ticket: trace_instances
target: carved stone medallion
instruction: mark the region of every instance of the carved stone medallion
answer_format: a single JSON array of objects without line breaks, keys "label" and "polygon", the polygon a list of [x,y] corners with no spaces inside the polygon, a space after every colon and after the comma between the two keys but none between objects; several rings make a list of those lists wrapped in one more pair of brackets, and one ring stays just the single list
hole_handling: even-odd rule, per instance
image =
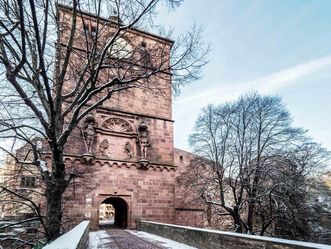
[{"label": "carved stone medallion", "polygon": [[107,149],[109,148],[109,144],[108,139],[102,139],[104,140],[100,143],[99,148],[99,153],[102,155],[107,156]]},{"label": "carved stone medallion", "polygon": [[127,141],[124,147],[124,151],[127,157],[127,159],[130,159],[134,157],[134,155],[133,148],[129,141]]},{"label": "carved stone medallion", "polygon": [[102,128],[106,129],[113,132],[124,133],[133,133],[134,131],[132,126],[126,120],[119,118],[110,118],[108,119],[102,123]]}]

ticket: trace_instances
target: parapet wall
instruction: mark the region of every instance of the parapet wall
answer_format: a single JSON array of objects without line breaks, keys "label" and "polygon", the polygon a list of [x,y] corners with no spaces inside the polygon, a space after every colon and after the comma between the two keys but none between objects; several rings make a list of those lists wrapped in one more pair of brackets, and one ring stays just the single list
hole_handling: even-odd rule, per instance
[{"label": "parapet wall", "polygon": [[88,221],[83,221],[75,227],[52,242],[44,247],[42,248],[45,249],[87,249],[88,247],[88,237],[90,226],[90,222]]},{"label": "parapet wall", "polygon": [[314,248],[325,249],[331,249],[331,246],[320,244],[274,238],[252,235],[241,234],[235,233],[189,227],[167,224],[145,221],[140,221],[138,225],[139,230],[151,233],[183,243],[201,249],[310,249]]}]

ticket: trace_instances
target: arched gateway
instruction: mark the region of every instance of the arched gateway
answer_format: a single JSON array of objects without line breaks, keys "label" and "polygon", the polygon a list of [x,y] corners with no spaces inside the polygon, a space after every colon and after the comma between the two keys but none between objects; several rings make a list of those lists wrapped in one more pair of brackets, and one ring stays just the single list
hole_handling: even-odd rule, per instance
[{"label": "arched gateway", "polygon": [[[128,205],[125,200],[119,197],[110,197],[102,201],[101,205],[104,209],[107,208],[109,209],[107,215],[105,214],[106,210],[100,210],[99,212],[103,212],[102,215],[99,213],[99,227],[104,226],[114,226],[123,228],[127,228],[128,226]],[[110,222],[102,222],[105,221],[105,220]]]}]

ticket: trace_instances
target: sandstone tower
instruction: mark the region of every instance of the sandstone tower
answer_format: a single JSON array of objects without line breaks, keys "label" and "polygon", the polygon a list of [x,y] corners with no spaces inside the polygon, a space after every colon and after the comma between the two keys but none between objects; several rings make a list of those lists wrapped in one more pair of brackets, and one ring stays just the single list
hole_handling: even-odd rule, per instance
[{"label": "sandstone tower", "polygon": [[[172,102],[171,75],[165,73],[155,81],[158,85],[157,89],[135,88],[117,92],[100,107],[84,120],[70,138],[66,151],[66,160],[67,166],[73,165],[80,168],[86,169],[84,176],[75,180],[75,184],[66,191],[64,207],[65,217],[76,220],[87,219],[92,219],[92,228],[98,228],[100,204],[111,204],[115,210],[115,225],[123,227],[134,227],[136,219],[145,219],[171,223],[175,222],[175,172],[173,142]],[[118,46],[122,46],[129,51],[137,50],[141,53],[146,47],[159,45],[163,47],[169,57],[172,41],[161,37],[133,29],[117,40]],[[84,12],[84,24],[78,22],[77,26],[86,28],[90,30],[94,29],[94,17]],[[69,7],[59,6],[60,21],[66,24],[70,19],[71,13]]]},{"label": "sandstone tower", "polygon": [[[136,83],[135,87],[114,92],[101,106],[94,110],[79,123],[77,128],[72,132],[64,149],[64,157],[67,170],[76,176],[65,192],[63,199],[63,225],[67,228],[85,219],[91,220],[91,229],[98,229],[105,217],[114,217],[114,225],[125,228],[135,228],[137,220],[145,220],[186,225],[205,226],[205,207],[195,200],[200,196],[195,194],[188,198],[180,186],[176,186],[176,180],[179,175],[184,174],[184,170],[189,164],[195,155],[173,148],[172,92],[171,75],[167,70],[161,72],[150,81],[143,79]],[[144,70],[155,65],[155,60],[163,60],[169,64],[170,52],[174,41],[136,29],[132,27],[117,39],[111,49],[112,59],[116,61],[116,56],[126,57],[129,53],[132,57],[143,58],[138,66],[130,67],[134,70],[124,73],[133,74],[140,70]],[[9,184],[17,189],[28,193],[38,206],[42,206],[46,203],[40,195],[34,196],[36,192],[43,192],[42,180],[38,179],[38,174],[25,170],[17,163],[13,162],[9,166],[13,176]],[[79,69],[84,60],[80,60],[82,53],[86,53],[83,40],[91,38],[76,36],[74,43],[75,52],[70,59],[72,71],[68,70],[68,78],[65,84],[65,88],[68,92],[76,87],[74,68]],[[58,21],[62,25],[59,45],[66,44],[66,35],[72,20],[72,10],[66,6],[58,5]],[[91,36],[95,35],[96,17],[88,13],[80,13],[77,23],[77,29],[88,32]],[[98,19],[99,24],[104,25],[101,40],[107,40],[113,31],[112,25],[120,25],[120,21],[110,16],[110,19]],[[39,150],[43,160],[51,162],[47,142],[36,138],[38,143]],[[26,157],[28,148],[24,146],[16,151],[18,159]],[[29,217],[30,210],[25,207],[20,210],[18,217]],[[10,216],[9,212],[19,208],[7,205],[5,216]],[[99,76],[98,81],[107,81],[107,73],[103,73]],[[122,74],[123,68],[115,63],[115,69]],[[159,51],[161,47],[161,53],[157,56],[146,51]],[[57,56],[61,61],[61,50]],[[70,100],[65,104],[70,106]],[[92,99],[92,103],[98,99]]]}]

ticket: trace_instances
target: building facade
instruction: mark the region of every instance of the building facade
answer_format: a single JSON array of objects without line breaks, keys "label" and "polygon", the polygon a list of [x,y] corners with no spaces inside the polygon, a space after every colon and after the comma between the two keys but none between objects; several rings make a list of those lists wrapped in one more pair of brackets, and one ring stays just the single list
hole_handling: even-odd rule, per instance
[{"label": "building facade", "polygon": [[[65,192],[63,200],[63,221],[70,226],[83,220],[92,220],[91,229],[99,229],[100,211],[106,206],[111,206],[114,210],[114,224],[121,227],[134,228],[137,221],[141,219],[175,224],[204,226],[205,222],[204,208],[199,203],[197,207],[185,206],[180,200],[182,196],[176,184],[177,177],[183,173],[193,155],[187,152],[175,149],[173,145],[172,92],[171,73],[164,72],[152,81],[159,87],[155,90],[138,87],[117,92],[83,120],[73,132],[68,141],[65,148],[65,161],[66,169],[79,172],[79,176],[74,179]],[[161,47],[165,57],[169,57],[173,41],[135,29],[131,29],[118,40],[118,44],[135,53],[139,56],[149,47]],[[31,188],[31,194],[37,190],[42,190],[42,182],[36,174],[26,171],[23,175],[18,171],[19,165],[14,163],[10,168],[18,177],[13,178],[11,184],[16,184],[16,189]],[[81,18],[77,20],[77,28],[82,30],[86,29],[93,33],[96,18],[87,13],[82,13]],[[65,6],[58,6],[59,16],[59,22],[63,24],[62,31],[69,28],[67,24],[71,22],[71,9]],[[47,150],[47,144],[41,141],[40,151],[44,160],[50,162],[51,158]],[[84,48],[78,37],[75,42],[76,50],[81,52]],[[68,80],[65,87],[68,91],[75,87],[75,82]],[[41,196],[36,202],[41,207],[46,204]],[[73,64],[80,63],[77,57],[72,57]],[[65,44],[66,35],[62,35],[61,40]],[[23,158],[25,148],[19,150]],[[149,63],[153,62],[152,54],[149,58]],[[110,24],[109,33],[113,30]]]}]

